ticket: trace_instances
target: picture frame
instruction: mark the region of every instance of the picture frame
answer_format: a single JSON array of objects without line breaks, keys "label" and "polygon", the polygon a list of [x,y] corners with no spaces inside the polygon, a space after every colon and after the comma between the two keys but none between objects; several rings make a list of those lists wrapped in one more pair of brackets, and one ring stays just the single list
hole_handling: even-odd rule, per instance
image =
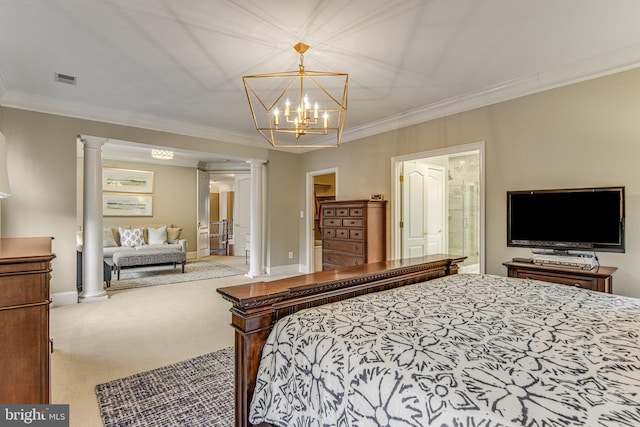
[{"label": "picture frame", "polygon": [[103,193],[103,216],[153,216],[153,196],[146,194],[112,193]]},{"label": "picture frame", "polygon": [[102,179],[103,191],[114,192],[141,193],[153,193],[154,183],[154,171],[149,171],[131,170],[127,169],[109,168],[102,168]]}]

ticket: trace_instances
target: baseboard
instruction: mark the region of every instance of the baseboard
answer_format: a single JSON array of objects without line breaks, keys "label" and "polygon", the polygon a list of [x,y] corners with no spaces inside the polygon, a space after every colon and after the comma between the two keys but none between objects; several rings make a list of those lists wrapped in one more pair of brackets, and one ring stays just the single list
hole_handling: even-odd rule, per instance
[{"label": "baseboard", "polygon": [[78,303],[78,295],[77,291],[69,291],[65,292],[51,293],[52,307],[70,305],[74,305]]},{"label": "baseboard", "polygon": [[288,275],[297,274],[301,272],[301,264],[292,264],[289,265],[270,267],[267,268],[267,274],[270,276]]}]

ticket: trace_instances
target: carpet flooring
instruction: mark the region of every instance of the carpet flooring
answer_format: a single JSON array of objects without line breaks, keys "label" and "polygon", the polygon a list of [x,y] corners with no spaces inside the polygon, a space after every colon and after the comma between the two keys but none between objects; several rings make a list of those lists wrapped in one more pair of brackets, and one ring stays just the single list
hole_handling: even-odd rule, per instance
[{"label": "carpet flooring", "polygon": [[114,270],[112,274],[111,286],[106,290],[113,291],[143,287],[210,279],[243,274],[248,271],[210,260],[186,262],[185,271],[183,274],[180,265],[173,269],[173,264],[127,268],[122,269],[120,273],[120,280],[117,280],[117,274]]},{"label": "carpet flooring", "polygon": [[139,427],[174,426],[232,427],[234,423],[234,396],[233,349],[231,347],[181,362],[106,383],[97,385],[95,390],[102,419],[105,427]]}]

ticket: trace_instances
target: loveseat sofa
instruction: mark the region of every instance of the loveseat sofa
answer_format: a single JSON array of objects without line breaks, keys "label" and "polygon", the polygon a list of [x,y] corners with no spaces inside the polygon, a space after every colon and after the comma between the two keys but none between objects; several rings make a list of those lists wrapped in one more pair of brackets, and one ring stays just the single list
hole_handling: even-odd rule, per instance
[{"label": "loveseat sofa", "polygon": [[[147,253],[151,261],[164,251],[170,252],[178,250],[184,253],[186,258],[187,244],[186,239],[179,239],[183,228],[170,224],[162,224],[160,225],[144,225],[129,227],[112,227],[103,229],[103,257],[105,262],[104,273],[104,280],[109,287],[111,278],[111,271],[114,265],[113,259],[114,253],[136,253],[136,259],[140,260],[140,265],[152,264],[145,259]],[[78,292],[82,291],[82,255],[83,249],[82,232],[77,233],[77,286]]]},{"label": "loveseat sofa", "polygon": [[167,249],[177,249],[187,253],[186,240],[180,238],[182,228],[169,225],[150,225],[130,227],[117,227],[105,228],[103,231],[103,253],[105,259],[113,257],[114,252]]}]

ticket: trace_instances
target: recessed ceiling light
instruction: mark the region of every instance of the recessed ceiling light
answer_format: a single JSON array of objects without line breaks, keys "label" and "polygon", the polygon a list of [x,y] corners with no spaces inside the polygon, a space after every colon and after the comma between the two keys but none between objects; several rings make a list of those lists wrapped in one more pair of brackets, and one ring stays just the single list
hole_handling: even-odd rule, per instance
[{"label": "recessed ceiling light", "polygon": [[77,77],[65,74],[57,73],[56,71],[55,76],[55,81],[62,83],[74,85],[76,85],[77,81]]}]

